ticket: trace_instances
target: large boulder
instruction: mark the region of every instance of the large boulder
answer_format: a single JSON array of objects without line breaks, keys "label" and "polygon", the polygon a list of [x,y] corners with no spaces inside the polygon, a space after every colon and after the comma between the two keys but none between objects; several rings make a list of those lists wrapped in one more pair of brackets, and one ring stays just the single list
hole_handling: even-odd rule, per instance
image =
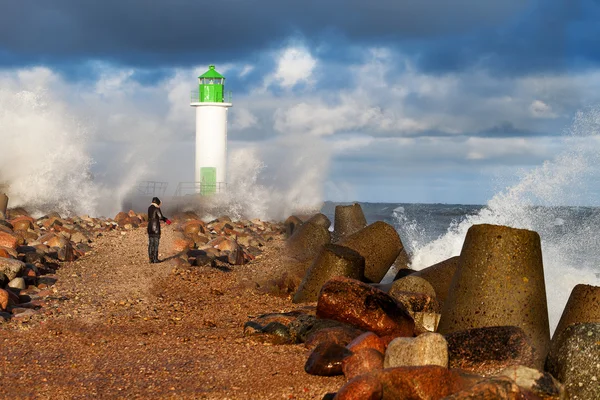
[{"label": "large boulder", "polygon": [[341,375],[343,374],[342,365],[343,360],[352,354],[346,347],[335,343],[324,342],[316,346],[311,353],[307,360],[305,367],[306,372],[313,375],[328,376]]},{"label": "large boulder", "polygon": [[400,367],[378,370],[355,377],[346,383],[338,392],[335,398],[337,400],[351,400],[366,399],[387,400],[398,399],[425,400],[442,399],[452,394],[471,387],[483,379],[478,376],[469,374],[459,370],[452,370],[438,366],[423,366],[419,367]]},{"label": "large boulder", "polygon": [[520,366],[512,366],[498,373],[497,376],[502,376],[510,378],[512,380],[521,388],[531,392],[545,400],[555,399],[558,400],[563,400],[568,398],[563,385],[554,378],[551,374],[534,369],[519,365]]},{"label": "large boulder", "polygon": [[488,399],[492,400],[536,400],[536,397],[527,396],[515,382],[506,377],[492,377],[444,398],[444,400],[468,400],[479,399],[484,400]]},{"label": "large boulder", "polygon": [[414,338],[396,338],[389,343],[385,352],[384,368],[412,366],[437,365],[443,367],[448,367],[448,347],[445,338],[440,334],[428,332],[420,335]]},{"label": "large boulder", "polygon": [[534,367],[536,359],[533,348],[528,337],[521,328],[509,326],[505,327],[495,327],[477,328],[445,335],[448,344],[449,362],[449,368],[457,368],[484,376],[496,374],[510,366],[519,365]]},{"label": "large boulder", "polygon": [[398,234],[393,226],[382,221],[378,221],[358,231],[337,243],[338,244],[355,250],[365,258],[365,278],[370,281],[376,283],[380,282],[403,249],[403,245]]},{"label": "large boulder", "polygon": [[293,303],[317,301],[321,287],[329,280],[337,276],[342,276],[358,280],[364,279],[364,270],[365,262],[363,257],[355,251],[346,247],[333,244],[325,244],[306,273],[298,289],[293,298]]},{"label": "large boulder", "polygon": [[408,337],[413,336],[415,325],[413,320],[405,308],[387,294],[362,282],[353,279],[342,277],[336,277],[327,282],[322,288],[318,299],[316,313],[318,318],[327,318],[350,324],[367,331],[371,331],[380,336]]},{"label": "large boulder", "polygon": [[384,367],[384,357],[382,353],[372,348],[363,348],[354,352],[349,356],[343,359],[342,364],[342,371],[347,380],[353,379],[355,377],[376,370],[382,370]]},{"label": "large boulder", "polygon": [[449,294],[442,310],[442,315],[438,329],[440,333],[445,334],[476,328],[498,326],[515,326],[521,328],[527,335],[536,351],[536,367],[541,369],[549,348],[550,335],[541,244],[539,233],[532,231],[496,225],[474,225],[468,230],[463,246],[457,271],[453,278]]}]

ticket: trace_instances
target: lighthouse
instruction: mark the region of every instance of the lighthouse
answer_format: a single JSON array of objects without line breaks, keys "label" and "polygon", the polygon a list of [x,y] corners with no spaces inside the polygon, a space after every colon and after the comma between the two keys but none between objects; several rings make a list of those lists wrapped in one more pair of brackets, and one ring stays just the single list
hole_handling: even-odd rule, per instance
[{"label": "lighthouse", "polygon": [[227,182],[227,116],[228,108],[232,106],[231,99],[231,92],[224,92],[224,77],[216,71],[214,65],[210,65],[208,71],[198,77],[198,90],[192,92],[190,105],[196,109],[196,148],[195,171],[195,181],[199,188],[200,195],[209,195],[225,191]]}]

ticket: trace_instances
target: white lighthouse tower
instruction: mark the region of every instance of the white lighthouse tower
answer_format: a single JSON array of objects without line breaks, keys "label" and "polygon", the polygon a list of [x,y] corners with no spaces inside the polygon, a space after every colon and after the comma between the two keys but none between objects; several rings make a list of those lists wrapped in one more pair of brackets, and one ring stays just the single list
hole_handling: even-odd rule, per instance
[{"label": "white lighthouse tower", "polygon": [[195,182],[200,184],[199,192],[203,195],[208,195],[225,191],[227,182],[227,116],[228,108],[232,106],[231,99],[231,93],[224,91],[224,77],[216,71],[214,65],[210,65],[208,71],[198,77],[198,91],[193,91],[191,97],[191,106],[196,108],[196,149],[195,172]]}]

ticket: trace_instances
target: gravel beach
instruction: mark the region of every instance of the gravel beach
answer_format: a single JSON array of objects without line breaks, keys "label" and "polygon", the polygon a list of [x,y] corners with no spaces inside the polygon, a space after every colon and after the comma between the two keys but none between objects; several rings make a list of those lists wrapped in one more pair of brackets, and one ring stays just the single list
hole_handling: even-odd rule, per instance
[{"label": "gravel beach", "polygon": [[302,345],[273,345],[243,336],[243,325],[251,318],[265,313],[293,311],[308,306],[292,304],[290,297],[265,294],[256,289],[256,282],[281,273],[284,265],[278,261],[284,238],[269,241],[263,253],[250,263],[243,265],[191,267],[179,261],[170,250],[177,234],[169,227],[163,231],[160,249],[161,264],[149,264],[147,260],[147,236],[144,229],[109,232],[96,240],[94,250],[77,261],[62,264],[55,277],[57,281],[35,315],[0,324],[0,398],[28,398],[76,399],[80,398],[275,399],[321,399],[327,392],[336,392],[344,382],[344,377],[318,377],[303,372],[309,350]]}]

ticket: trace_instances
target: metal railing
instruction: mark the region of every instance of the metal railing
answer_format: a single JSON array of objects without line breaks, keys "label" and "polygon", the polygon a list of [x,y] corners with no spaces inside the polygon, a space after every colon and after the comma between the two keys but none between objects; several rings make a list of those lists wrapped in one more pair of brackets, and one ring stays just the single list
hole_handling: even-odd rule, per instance
[{"label": "metal railing", "polygon": [[180,182],[177,187],[175,191],[175,196],[178,197],[190,195],[210,195],[218,193],[226,192],[227,183],[223,182],[212,183],[194,182]]},{"label": "metal railing", "polygon": [[168,186],[168,182],[150,181],[140,181],[137,185],[136,190],[136,194],[140,195],[151,196],[160,195],[164,195]]},{"label": "metal railing", "polygon": [[[190,96],[190,102],[193,103],[203,102],[200,96],[200,94],[198,90],[194,90],[196,91],[191,91]],[[223,93],[223,97],[222,102],[227,103],[232,103],[232,92],[230,91],[224,91]]]}]

